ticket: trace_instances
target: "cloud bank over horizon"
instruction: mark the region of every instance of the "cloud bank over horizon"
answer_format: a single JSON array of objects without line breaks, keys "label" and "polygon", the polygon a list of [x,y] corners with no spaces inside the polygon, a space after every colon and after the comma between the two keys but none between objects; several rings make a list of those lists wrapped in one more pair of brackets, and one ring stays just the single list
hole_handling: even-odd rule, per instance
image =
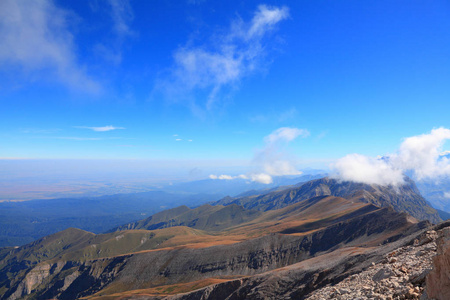
[{"label": "cloud bank over horizon", "polygon": [[309,136],[309,131],[305,129],[287,127],[283,127],[274,131],[264,138],[264,147],[256,152],[252,162],[254,171],[248,173],[247,175],[243,174],[236,176],[224,175],[210,175],[209,178],[212,179],[226,180],[241,179],[249,180],[265,184],[271,184],[273,181],[273,176],[297,175],[303,174],[294,165],[293,161],[285,151],[285,149],[289,143],[299,137],[305,137]]},{"label": "cloud bank over horizon", "polygon": [[351,154],[339,159],[331,166],[332,172],[332,177],[341,180],[359,182],[369,184],[387,185],[398,186],[404,183],[404,174],[409,172],[415,180],[438,179],[450,175],[450,161],[448,157],[448,151],[444,151],[443,147],[445,142],[450,139],[450,129],[441,127],[433,129],[430,133],[409,137],[402,142],[399,148],[395,153],[383,156],[375,157],[371,157],[359,154]]}]

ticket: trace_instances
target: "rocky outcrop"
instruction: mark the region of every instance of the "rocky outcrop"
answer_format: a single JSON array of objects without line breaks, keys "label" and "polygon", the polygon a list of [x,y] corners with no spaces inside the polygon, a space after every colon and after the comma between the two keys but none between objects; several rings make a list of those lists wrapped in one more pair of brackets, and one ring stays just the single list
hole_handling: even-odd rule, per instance
[{"label": "rocky outcrop", "polygon": [[437,242],[437,255],[433,259],[433,269],[427,277],[426,279],[427,289],[428,298],[442,300],[450,299],[450,231],[450,227],[442,229],[439,233],[439,238]]},{"label": "rocky outcrop", "polygon": [[425,286],[425,278],[432,268],[432,259],[436,252],[436,244],[435,240],[437,236],[436,231],[432,230],[426,232],[420,236],[411,244],[396,249],[386,254],[382,260],[378,262],[374,262],[364,271],[358,274],[355,274],[334,285],[329,285],[310,294],[306,299],[312,300],[333,299],[349,300],[352,299],[378,299],[382,300],[419,299],[424,292]]}]

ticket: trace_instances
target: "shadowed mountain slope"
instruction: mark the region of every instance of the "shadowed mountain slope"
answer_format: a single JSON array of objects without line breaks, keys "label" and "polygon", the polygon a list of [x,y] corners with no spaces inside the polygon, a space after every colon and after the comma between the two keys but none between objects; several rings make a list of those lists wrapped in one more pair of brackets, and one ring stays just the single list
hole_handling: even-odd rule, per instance
[{"label": "shadowed mountain slope", "polygon": [[182,206],[158,213],[148,218],[132,223],[117,228],[113,230],[145,229],[149,230],[165,228],[177,226],[186,226],[198,229],[212,231],[219,231],[246,222],[255,218],[262,214],[260,211],[246,209],[241,206],[234,204],[226,206],[219,205],[215,206],[206,204],[196,208],[191,209],[186,206]]}]

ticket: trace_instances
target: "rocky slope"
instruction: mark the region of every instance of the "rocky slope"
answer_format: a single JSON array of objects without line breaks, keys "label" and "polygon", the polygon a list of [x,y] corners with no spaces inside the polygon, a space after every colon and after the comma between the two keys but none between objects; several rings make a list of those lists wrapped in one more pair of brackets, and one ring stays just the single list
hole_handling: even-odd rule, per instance
[{"label": "rocky slope", "polygon": [[[450,222],[441,224],[382,247],[369,249],[353,248],[345,248],[283,268],[250,277],[212,285],[194,292],[165,297],[164,300],[217,299],[307,299],[312,300],[335,299],[378,299],[382,300],[419,299],[433,299],[444,300],[449,299],[450,288],[448,274],[450,270],[449,258],[450,248]],[[141,299],[152,299],[143,296]],[[131,297],[128,299],[139,299]]]}]

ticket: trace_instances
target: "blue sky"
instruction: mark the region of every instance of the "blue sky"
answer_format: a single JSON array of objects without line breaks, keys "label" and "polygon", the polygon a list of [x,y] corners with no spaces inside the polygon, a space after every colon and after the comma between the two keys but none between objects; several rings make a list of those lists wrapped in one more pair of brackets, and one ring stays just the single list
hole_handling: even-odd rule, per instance
[{"label": "blue sky", "polygon": [[0,2],[0,158],[67,159],[139,159],[163,161],[231,161],[248,165],[268,149],[267,137],[281,128],[295,128],[309,132],[284,141],[275,152],[294,161],[298,167],[323,165],[352,152],[372,156],[395,152],[404,138],[430,132],[433,128],[450,127],[450,4],[446,1],[263,1],[128,1],[111,0],[85,1],[60,1],[40,0],[33,3],[9,0]]}]

